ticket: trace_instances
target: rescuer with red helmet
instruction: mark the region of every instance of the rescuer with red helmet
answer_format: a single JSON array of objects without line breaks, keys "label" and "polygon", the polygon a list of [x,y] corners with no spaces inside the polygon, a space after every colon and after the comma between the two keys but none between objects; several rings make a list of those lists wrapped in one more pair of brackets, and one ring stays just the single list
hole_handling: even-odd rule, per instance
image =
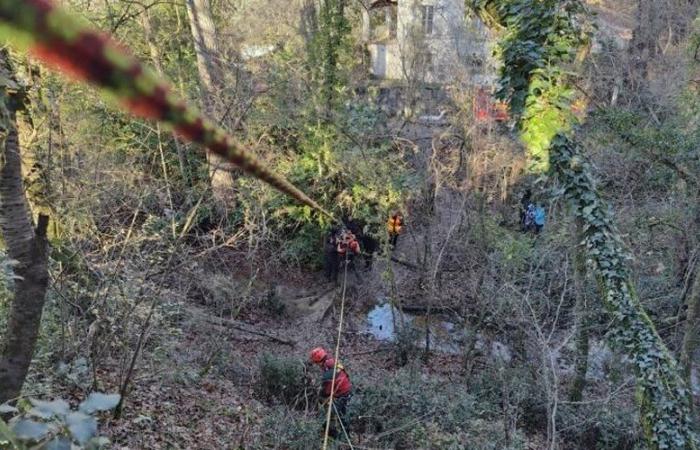
[{"label": "rescuer with red helmet", "polygon": [[[319,393],[324,405],[332,398],[334,413],[333,415],[334,419],[331,425],[330,436],[335,437],[339,434],[336,425],[338,423],[347,431],[348,427],[347,414],[347,409],[349,401],[352,395],[352,384],[348,375],[343,365],[336,362],[332,356],[322,347],[317,347],[310,351],[310,361],[320,367],[322,371],[321,388]],[[335,372],[335,382],[333,382],[333,376]]]}]

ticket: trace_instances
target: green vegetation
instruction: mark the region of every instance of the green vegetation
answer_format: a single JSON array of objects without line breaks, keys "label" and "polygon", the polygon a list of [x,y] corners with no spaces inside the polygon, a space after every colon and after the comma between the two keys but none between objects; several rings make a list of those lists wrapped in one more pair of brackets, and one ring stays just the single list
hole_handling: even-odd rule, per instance
[{"label": "green vegetation", "polygon": [[[467,0],[464,22],[461,1],[413,2],[283,1],[65,2],[82,20],[55,13],[39,15],[36,1],[0,0],[0,37],[19,24],[43,44],[30,59],[17,48],[0,48],[0,92],[4,105],[0,133],[0,448],[319,448],[326,412],[318,400],[322,371],[307,361],[312,347],[334,350],[340,324],[340,359],[353,385],[348,415],[349,437],[337,436],[331,447],[415,449],[697,450],[698,356],[700,349],[700,107],[697,83],[697,2],[542,0]],[[345,271],[328,231],[340,225],[346,219],[363,247]],[[47,58],[108,89],[107,97],[42,65]],[[176,96],[202,108],[230,139],[174,100]],[[397,245],[391,245],[386,220],[395,212],[404,218]],[[134,60],[96,34],[91,29],[102,29],[135,53]],[[508,121],[493,111],[496,98],[511,105]],[[170,79],[171,95],[160,97],[161,78]],[[220,164],[212,147],[242,168]],[[526,213],[544,211],[544,226]],[[145,76],[137,59],[155,67]]]},{"label": "green vegetation", "polygon": [[263,399],[275,403],[281,403],[290,408],[294,408],[303,405],[304,397],[315,397],[315,392],[309,392],[303,363],[297,359],[285,358],[281,358],[268,354],[264,354],[259,361],[259,368],[258,395]]},{"label": "green vegetation", "polygon": [[599,194],[589,166],[572,136],[572,127],[575,121],[572,109],[574,88],[569,71],[576,50],[586,43],[579,25],[585,10],[579,1],[564,2],[546,1],[532,3],[515,1],[495,7],[488,1],[474,5],[491,15],[508,30],[501,43],[503,65],[500,94],[509,99],[521,126],[523,140],[529,155],[535,162],[533,170],[545,173],[550,167],[561,187],[561,191],[573,207],[574,213],[583,223],[583,242],[589,259],[599,278],[605,303],[613,318],[610,336],[613,343],[628,354],[636,368],[642,422],[649,446],[656,449],[673,448],[697,448],[698,443],[694,434],[689,392],[675,362],[637,298],[627,265],[630,258],[615,227],[608,207]]}]

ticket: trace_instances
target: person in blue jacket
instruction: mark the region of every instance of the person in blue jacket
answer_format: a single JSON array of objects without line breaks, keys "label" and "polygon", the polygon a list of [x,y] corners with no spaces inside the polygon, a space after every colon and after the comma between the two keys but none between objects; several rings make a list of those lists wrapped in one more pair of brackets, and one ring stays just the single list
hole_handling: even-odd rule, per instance
[{"label": "person in blue jacket", "polygon": [[534,215],[534,223],[535,233],[538,234],[541,232],[545,224],[546,218],[546,213],[544,208],[542,204],[538,203],[535,208]]}]

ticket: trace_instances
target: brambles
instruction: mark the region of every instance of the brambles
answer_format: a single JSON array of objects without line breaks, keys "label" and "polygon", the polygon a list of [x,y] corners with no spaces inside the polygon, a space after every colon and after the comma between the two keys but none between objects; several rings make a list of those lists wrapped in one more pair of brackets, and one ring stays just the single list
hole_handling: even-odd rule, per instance
[{"label": "brambles", "polygon": [[309,388],[303,364],[297,359],[281,357],[268,354],[264,354],[260,359],[258,363],[258,371],[257,392],[260,397],[270,402],[278,402],[292,408],[302,405],[305,396],[315,397],[315,391]]}]

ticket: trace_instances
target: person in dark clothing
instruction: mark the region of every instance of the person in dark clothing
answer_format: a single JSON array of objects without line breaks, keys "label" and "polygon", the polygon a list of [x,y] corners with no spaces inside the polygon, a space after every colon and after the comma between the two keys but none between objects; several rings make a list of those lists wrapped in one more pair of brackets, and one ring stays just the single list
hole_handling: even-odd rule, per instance
[{"label": "person in dark clothing", "polygon": [[348,230],[356,236],[360,236],[362,234],[363,224],[358,219],[354,219],[347,215],[345,215],[342,220],[345,227]]},{"label": "person in dark clothing", "polygon": [[535,229],[535,222],[534,224],[535,216],[535,205],[531,202],[527,207],[525,215],[524,228],[523,226],[525,232],[534,231]]},{"label": "person in dark clothing", "polygon": [[360,237],[360,243],[363,250],[363,254],[365,259],[365,270],[371,270],[373,262],[374,255],[379,249],[380,245],[379,241],[370,234],[364,231]]},{"label": "person in dark clothing", "polygon": [[327,281],[337,283],[340,261],[337,250],[338,243],[337,240],[338,229],[332,228],[326,237],[324,243],[324,269]]},{"label": "person in dark clothing", "polygon": [[356,256],[360,255],[361,251],[360,243],[354,233],[348,229],[344,229],[337,234],[336,241],[337,242],[336,249],[340,265],[346,262],[348,270],[353,272],[357,277],[357,273],[355,269],[355,260]]},{"label": "person in dark clothing", "polygon": [[370,234],[368,229],[369,227],[364,220],[351,218],[347,215],[343,217],[343,222],[347,230],[351,232],[359,243],[365,264],[365,270],[370,270],[373,262],[373,256],[379,249],[379,241]]},{"label": "person in dark clothing", "polygon": [[529,205],[531,205],[532,201],[531,199],[532,195],[531,190],[529,189],[524,192],[524,193],[521,199],[520,204],[520,223],[522,231],[524,232],[528,231],[528,227],[526,223],[527,221],[527,214]]}]

